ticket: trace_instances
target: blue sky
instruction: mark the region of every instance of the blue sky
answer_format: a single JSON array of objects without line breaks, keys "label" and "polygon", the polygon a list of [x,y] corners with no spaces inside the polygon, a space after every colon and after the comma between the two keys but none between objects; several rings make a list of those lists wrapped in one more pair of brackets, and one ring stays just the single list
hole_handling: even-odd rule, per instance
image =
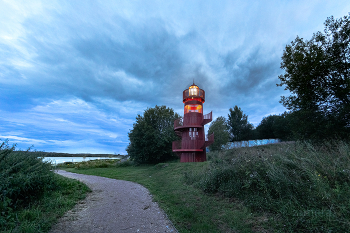
[{"label": "blue sky", "polygon": [[237,105],[248,115],[248,120],[257,126],[265,115],[284,113],[285,109],[279,102],[281,95],[289,95],[280,87],[276,87],[278,76],[284,72],[279,68],[284,47],[298,36],[309,40],[314,32],[323,31],[323,23],[329,15],[338,18],[347,15],[350,10],[350,2],[341,0],[333,1],[237,1],[233,0],[223,1],[95,1],[54,0],[46,1],[23,1],[1,0],[0,8],[0,140],[9,139],[10,144],[17,143],[19,149],[26,149],[33,144],[35,150],[76,153],[124,153],[129,142],[127,134],[133,126],[137,114],[157,105],[165,105],[183,115],[182,93],[193,81],[207,92],[204,113],[213,112],[213,117],[227,116],[229,109]]}]

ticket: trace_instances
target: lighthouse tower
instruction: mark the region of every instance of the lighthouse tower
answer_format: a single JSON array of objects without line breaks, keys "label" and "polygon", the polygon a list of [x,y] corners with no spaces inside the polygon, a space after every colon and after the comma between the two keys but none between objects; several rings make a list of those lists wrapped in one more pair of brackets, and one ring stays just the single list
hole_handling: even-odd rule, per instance
[{"label": "lighthouse tower", "polygon": [[182,141],[174,141],[172,146],[173,152],[176,152],[180,157],[180,162],[201,162],[206,161],[206,147],[214,142],[214,134],[210,135],[206,140],[204,128],[204,125],[212,121],[212,112],[211,112],[203,116],[203,104],[205,101],[205,91],[201,89],[193,83],[189,88],[183,91],[184,117],[179,119],[175,120],[174,125],[174,129],[177,135],[181,137]]}]

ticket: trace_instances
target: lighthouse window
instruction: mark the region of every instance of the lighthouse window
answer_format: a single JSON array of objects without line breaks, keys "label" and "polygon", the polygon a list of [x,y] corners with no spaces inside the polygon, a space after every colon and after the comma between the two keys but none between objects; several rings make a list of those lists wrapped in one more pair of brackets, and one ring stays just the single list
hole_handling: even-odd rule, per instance
[{"label": "lighthouse window", "polygon": [[189,89],[189,95],[192,96],[198,96],[198,87],[192,87],[192,85]]},{"label": "lighthouse window", "polygon": [[198,137],[198,133],[197,128],[194,128],[193,136],[194,138]]},{"label": "lighthouse window", "polygon": [[194,139],[198,137],[198,133],[197,128],[189,128],[189,138],[190,136],[191,140],[196,140]]},{"label": "lighthouse window", "polygon": [[187,104],[189,105],[185,105],[184,113],[186,114],[187,113],[192,112],[203,113],[202,106],[203,105],[195,104]]}]

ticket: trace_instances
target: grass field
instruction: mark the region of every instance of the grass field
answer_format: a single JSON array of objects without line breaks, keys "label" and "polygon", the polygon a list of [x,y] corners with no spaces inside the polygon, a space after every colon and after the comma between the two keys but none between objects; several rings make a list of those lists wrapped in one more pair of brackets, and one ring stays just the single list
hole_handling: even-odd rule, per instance
[{"label": "grass field", "polygon": [[141,184],[150,190],[154,199],[166,212],[176,227],[181,232],[249,232],[254,222],[258,223],[260,216],[253,216],[238,200],[223,198],[218,195],[207,195],[200,190],[186,184],[184,178],[184,171],[200,170],[208,166],[208,163],[188,163],[184,164],[176,163],[167,163],[149,166],[126,167],[112,168],[113,167],[105,168],[77,169],[72,168],[64,169],[68,171],[91,175],[95,175],[117,179],[126,180],[136,182]]},{"label": "grass field", "polygon": [[350,152],[348,143],[338,142],[315,145],[307,143],[281,144],[238,149],[208,154],[209,161],[201,163],[180,163],[176,162],[145,166],[119,166],[107,165],[97,168],[93,164],[81,166],[72,165],[67,171],[100,176],[137,182],[149,189],[155,199],[166,212],[179,232],[349,232],[350,226]]},{"label": "grass field", "polygon": [[59,217],[63,216],[64,213],[73,208],[76,203],[80,200],[83,200],[90,189],[84,184],[75,180],[70,179],[56,175],[58,188],[49,192],[45,192],[40,196],[24,205],[19,206],[7,213],[5,221],[0,225],[0,232],[7,233],[33,233],[48,232]]}]

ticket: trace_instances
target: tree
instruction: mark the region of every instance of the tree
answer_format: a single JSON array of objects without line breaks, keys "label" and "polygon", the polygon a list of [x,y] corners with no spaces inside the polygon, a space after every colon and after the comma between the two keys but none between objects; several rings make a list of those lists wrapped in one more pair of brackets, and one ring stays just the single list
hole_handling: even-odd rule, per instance
[{"label": "tree", "polygon": [[174,113],[173,109],[167,108],[164,106],[157,106],[154,108],[149,108],[144,112],[143,116],[137,115],[135,124],[134,122],[133,128],[128,134],[130,142],[126,150],[131,159],[137,163],[156,163],[165,161],[176,158],[174,153],[172,151],[172,142],[178,139],[173,129],[174,125],[174,120],[181,117],[176,113]]},{"label": "tree", "polygon": [[294,128],[291,126],[298,124],[295,122],[293,122],[294,117],[293,119],[292,113],[288,113],[286,112],[280,115],[270,115],[266,117],[264,117],[256,129],[257,133],[257,138],[260,139],[268,139],[272,138],[284,140],[291,140],[293,137],[291,129]]},{"label": "tree", "polygon": [[279,76],[281,83],[277,86],[285,86],[285,89],[291,92],[291,96],[282,96],[281,103],[288,109],[292,111],[295,117],[299,117],[299,132],[301,137],[308,138],[322,138],[332,136],[345,137],[348,135],[350,127],[350,53],[350,14],[336,21],[332,16],[326,19],[324,33],[319,32],[315,33],[309,41],[298,37],[288,45],[286,47],[283,53],[281,67],[286,73]]},{"label": "tree", "polygon": [[278,115],[269,115],[271,116],[264,117],[261,122],[256,128],[259,140],[260,139],[269,139],[276,138],[274,131],[275,129],[275,123],[279,117]]},{"label": "tree", "polygon": [[219,116],[221,117],[219,117],[211,123],[208,131],[208,135],[214,133],[215,137],[215,141],[209,146],[210,151],[218,150],[222,150],[224,145],[228,143],[229,141],[229,132],[228,130],[229,128],[226,121],[225,117]]},{"label": "tree", "polygon": [[279,115],[278,116],[274,121],[274,125],[273,130],[275,137],[282,140],[294,140],[293,134],[291,130],[295,128],[295,122],[293,122],[293,118],[292,113],[284,112],[283,114]]},{"label": "tree", "polygon": [[237,106],[235,106],[234,109],[230,108],[229,110],[228,119],[227,123],[229,127],[230,139],[230,141],[237,141],[248,140],[252,138],[253,125],[248,122],[248,116],[244,114],[242,110]]}]

